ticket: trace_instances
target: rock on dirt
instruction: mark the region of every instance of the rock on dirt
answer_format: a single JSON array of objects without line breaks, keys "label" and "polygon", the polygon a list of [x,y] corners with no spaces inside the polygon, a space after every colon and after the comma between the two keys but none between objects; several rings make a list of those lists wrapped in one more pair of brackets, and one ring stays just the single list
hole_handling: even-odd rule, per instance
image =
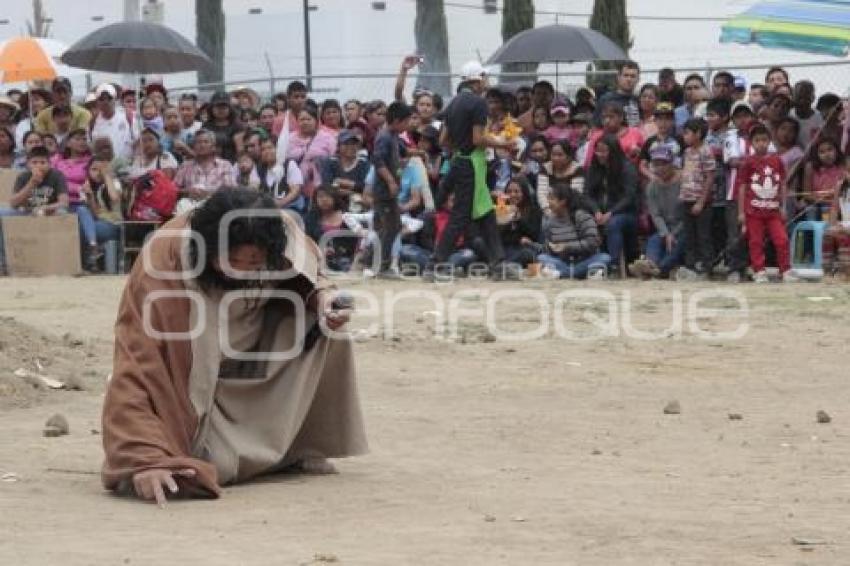
[{"label": "rock on dirt", "polygon": [[673,400],[668,403],[663,409],[663,413],[667,415],[677,415],[681,414],[681,406],[678,400]]},{"label": "rock on dirt", "polygon": [[739,413],[729,413],[728,416],[729,420],[731,420],[738,421],[743,420],[743,415]]},{"label": "rock on dirt", "polygon": [[832,419],[830,415],[826,411],[818,410],[816,414],[817,423],[822,424],[826,424],[831,423]]},{"label": "rock on dirt", "polygon": [[69,434],[70,428],[67,420],[63,415],[56,413],[47,420],[43,433],[47,437],[56,437]]}]

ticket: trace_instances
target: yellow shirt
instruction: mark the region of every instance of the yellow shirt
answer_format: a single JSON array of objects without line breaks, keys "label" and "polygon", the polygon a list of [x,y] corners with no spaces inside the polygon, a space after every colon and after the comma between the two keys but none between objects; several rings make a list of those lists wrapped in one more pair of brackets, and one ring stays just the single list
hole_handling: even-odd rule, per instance
[{"label": "yellow shirt", "polygon": [[[75,104],[70,105],[72,116],[69,132],[78,129],[83,129],[87,130],[92,116],[88,110]],[[49,133],[56,134],[57,132],[52,113],[53,105],[38,113],[35,122],[35,130],[41,133]]]}]

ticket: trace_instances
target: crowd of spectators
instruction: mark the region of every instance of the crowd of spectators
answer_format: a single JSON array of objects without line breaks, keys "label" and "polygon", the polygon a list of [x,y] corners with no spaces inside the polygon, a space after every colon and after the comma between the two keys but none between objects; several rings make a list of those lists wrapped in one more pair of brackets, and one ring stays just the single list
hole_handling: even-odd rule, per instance
[{"label": "crowd of spectators", "polygon": [[[493,254],[528,274],[552,278],[665,278],[689,280],[767,281],[766,267],[773,264],[784,281],[796,280],[790,269],[789,230],[800,219],[828,222],[824,261],[828,273],[850,264],[850,168],[847,161],[846,108],[839,95],[816,93],[812,81],[791,79],[783,68],[769,69],[762,84],[747,84],[746,79],[721,70],[710,78],[692,73],[680,85],[672,68],[659,72],[656,82],[642,82],[637,63],[620,63],[615,87],[604,93],[585,87],[567,95],[545,80],[517,88],[491,87],[481,65],[466,65],[460,90],[474,86],[486,102],[486,114],[471,109],[468,120],[489,139],[486,154],[486,181],[499,241],[471,222],[462,234],[450,229],[455,196],[446,177],[451,161],[465,156],[445,143],[447,124],[441,96],[418,88],[406,99],[407,75],[418,63],[418,57],[404,59],[392,101],[314,100],[305,85],[296,81],[266,102],[250,88],[216,93],[203,102],[195,93],[170,96],[162,84],[150,84],[140,93],[105,82],[76,102],[68,79],[56,78],[50,89],[34,88],[0,95],[0,168],[19,170],[10,202],[0,212],[1,216],[71,214],[78,216],[83,264],[88,271],[99,270],[105,243],[118,240],[123,220],[161,222],[173,215],[189,213],[214,192],[241,185],[272,195],[280,207],[302,218],[307,234],[323,247],[329,269],[391,278],[443,269],[455,274],[468,273],[476,265],[493,266]],[[167,209],[151,203],[158,199],[142,193],[174,192]],[[434,260],[439,246],[451,250],[444,262]],[[4,270],[2,233],[0,229],[0,270]]]}]

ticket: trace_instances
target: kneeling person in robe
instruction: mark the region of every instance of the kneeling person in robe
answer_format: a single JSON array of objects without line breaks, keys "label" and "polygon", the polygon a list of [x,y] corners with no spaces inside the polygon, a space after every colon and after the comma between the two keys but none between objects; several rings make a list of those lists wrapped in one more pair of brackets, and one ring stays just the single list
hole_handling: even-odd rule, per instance
[{"label": "kneeling person in robe", "polygon": [[104,467],[103,484],[109,489],[164,503],[167,495],[217,497],[221,486],[288,469],[327,473],[335,471],[327,459],[362,454],[367,450],[350,341],[333,333],[310,332],[320,321],[328,330],[337,330],[347,322],[348,312],[331,310],[334,292],[320,271],[320,252],[287,213],[278,210],[271,198],[243,188],[216,192],[200,207],[164,225],[162,235],[151,238],[133,268],[122,296],[116,326],[114,369],[106,394],[103,416]]}]

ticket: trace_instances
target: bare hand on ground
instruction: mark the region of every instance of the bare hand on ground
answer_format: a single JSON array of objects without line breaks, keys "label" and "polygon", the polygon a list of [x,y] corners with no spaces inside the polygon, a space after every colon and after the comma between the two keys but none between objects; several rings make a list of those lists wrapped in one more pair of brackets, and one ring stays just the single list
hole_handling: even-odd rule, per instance
[{"label": "bare hand on ground", "polygon": [[175,480],[175,476],[186,478],[194,478],[196,474],[195,470],[190,468],[179,470],[173,470],[158,468],[153,468],[134,474],[133,481],[135,492],[140,499],[147,501],[155,501],[160,507],[164,507],[167,501],[165,489],[174,494],[178,493],[179,488]]}]

